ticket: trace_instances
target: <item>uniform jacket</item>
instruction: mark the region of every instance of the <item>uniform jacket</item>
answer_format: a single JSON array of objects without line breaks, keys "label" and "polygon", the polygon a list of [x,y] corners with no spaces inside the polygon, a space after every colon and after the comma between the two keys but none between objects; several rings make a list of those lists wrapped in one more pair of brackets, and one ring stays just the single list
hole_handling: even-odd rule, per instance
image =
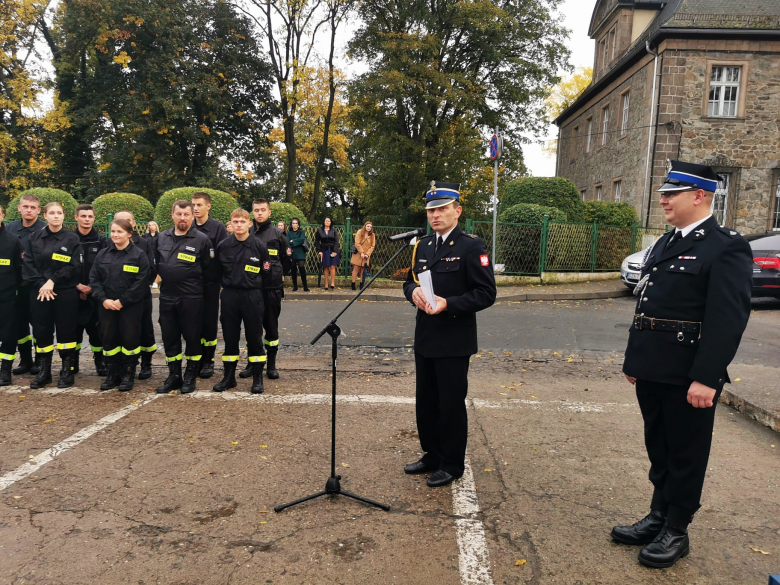
[{"label": "uniform jacket", "polygon": [[687,333],[680,335],[672,331],[637,330],[632,323],[623,370],[626,375],[643,380],[688,386],[695,380],[719,391],[728,380],[727,367],[735,356],[750,313],[753,256],[749,244],[736,231],[719,227],[715,219],[711,217],[666,251],[666,243],[673,235],[674,229],[659,239],[644,263],[642,275],[649,277],[647,284],[637,301],[636,313],[652,318],[698,322],[702,323],[700,335]]},{"label": "uniform jacket", "polygon": [[[156,248],[157,236],[152,240],[145,235],[143,237],[134,232],[132,236],[133,243],[142,251],[146,254],[148,259],[150,268],[148,281],[149,287],[153,284],[157,276],[156,257],[155,252]],[[151,294],[151,290],[149,290],[149,294]]]},{"label": "uniform jacket", "polygon": [[39,219],[31,226],[28,228],[23,226],[22,219],[7,223],[6,227],[10,233],[17,236],[21,241],[23,250],[31,236],[36,233],[47,227],[46,223]]},{"label": "uniform jacket", "polygon": [[150,266],[146,253],[137,246],[131,243],[124,250],[118,250],[112,241],[98,255],[92,267],[90,275],[90,284],[93,298],[101,304],[107,299],[120,301],[124,307],[140,302],[145,298],[149,290],[148,285]]},{"label": "uniform jacket", "polygon": [[435,252],[435,233],[420,239],[412,268],[404,285],[404,295],[411,302],[414,289],[419,286],[414,282],[412,273],[431,272],[435,294],[447,300],[447,310],[436,315],[430,315],[418,309],[416,316],[415,339],[414,351],[429,358],[467,356],[478,352],[476,313],[493,305],[496,297],[496,288],[493,267],[483,241],[476,236],[464,233],[456,226],[436,254]]},{"label": "uniform jacket", "polygon": [[81,254],[79,236],[63,227],[57,232],[51,232],[48,226],[41,230],[31,235],[25,247],[22,274],[24,280],[36,290],[43,286],[50,279],[55,283],[54,292],[65,289],[74,288],[78,284],[81,273]]},{"label": "uniform jacket", "polygon": [[304,243],[307,239],[304,229],[300,227],[297,231],[291,229],[287,231],[286,236],[292,250],[292,260],[295,261],[306,260],[306,252],[303,247]]},{"label": "uniform jacket", "polygon": [[[12,299],[16,296],[16,292],[22,281],[22,244],[20,239],[15,235],[9,232],[6,226],[0,225],[0,298],[5,301],[9,297]],[[1,318],[8,318],[11,316],[7,315]]]},{"label": "uniform jacket", "polygon": [[[228,237],[225,225],[209,216],[207,220],[201,225],[197,225],[197,219],[193,219],[193,227],[208,237],[212,244],[212,248],[216,251],[218,244]],[[212,267],[213,273],[210,278],[210,281],[215,284],[219,282],[220,270],[220,266],[219,262],[213,262]]]},{"label": "uniform jacket", "polygon": [[271,265],[268,251],[264,243],[258,238],[251,236],[244,241],[239,241],[234,235],[230,235],[218,245],[217,256],[222,268],[221,286],[225,288],[254,289],[263,289],[264,280],[271,278]]},{"label": "uniform jacket", "polygon": [[153,235],[148,231],[142,235],[144,236],[139,236],[147,242],[152,250],[156,249],[157,242],[159,235],[159,231]]},{"label": "uniform jacket", "polygon": [[264,290],[283,290],[283,277],[285,273],[289,273],[292,265],[292,250],[283,231],[271,224],[270,219],[262,224],[255,222],[250,230],[251,233],[266,245],[271,265],[270,277],[263,279],[263,286]]},{"label": "uniform jacket", "polygon": [[94,262],[99,252],[105,247],[107,239],[93,228],[85,235],[81,234],[78,229],[74,232],[79,238],[81,246],[82,270],[79,281],[80,284],[89,285],[90,279],[90,272]]},{"label": "uniform jacket", "polygon": [[187,233],[177,241],[174,228],[162,232],[159,237],[156,253],[156,266],[161,279],[160,292],[161,296],[172,298],[202,298],[204,291],[204,287],[211,284],[214,272],[211,265],[215,262],[215,252],[208,237],[192,226]]}]

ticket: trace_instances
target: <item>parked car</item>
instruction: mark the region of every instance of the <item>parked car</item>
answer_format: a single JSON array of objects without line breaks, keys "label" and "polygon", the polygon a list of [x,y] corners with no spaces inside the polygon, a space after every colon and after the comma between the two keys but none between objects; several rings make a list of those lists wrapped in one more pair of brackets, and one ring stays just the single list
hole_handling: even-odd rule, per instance
[{"label": "parked car", "polygon": [[780,234],[761,237],[750,241],[750,245],[753,252],[753,284],[752,297],[771,297],[780,298]]},{"label": "parked car", "polygon": [[621,280],[626,286],[633,289],[639,281],[641,277],[641,267],[646,250],[642,250],[625,258],[621,266]]}]

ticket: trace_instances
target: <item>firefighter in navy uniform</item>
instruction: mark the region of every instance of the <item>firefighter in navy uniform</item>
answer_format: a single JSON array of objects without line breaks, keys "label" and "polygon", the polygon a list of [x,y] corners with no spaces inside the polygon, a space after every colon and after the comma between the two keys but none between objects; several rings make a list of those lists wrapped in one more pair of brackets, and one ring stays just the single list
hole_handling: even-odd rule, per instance
[{"label": "firefighter in navy uniform", "polygon": [[[209,239],[192,226],[193,217],[191,201],[179,200],[174,203],[172,210],[174,227],[160,234],[156,251],[156,264],[161,280],[159,307],[159,321],[170,375],[155,392],[162,394],[181,388],[182,395],[194,391],[201,352],[203,299],[204,288],[210,284],[214,252]],[[182,357],[187,357],[186,369],[182,377]],[[186,343],[185,356],[182,355],[182,335]]]},{"label": "firefighter in navy uniform", "polygon": [[86,330],[94,360],[97,376],[106,376],[107,372],[104,364],[102,343],[100,334],[98,306],[91,294],[91,289],[89,284],[90,272],[96,257],[105,245],[107,238],[94,229],[95,214],[93,205],[81,204],[76,209],[75,218],[78,224],[76,232],[80,240],[81,249],[82,270],[77,288],[79,292],[79,312],[77,326],[77,344],[74,356],[74,373],[79,373],[79,359],[84,331]]},{"label": "firefighter in navy uniform", "polygon": [[[216,350],[218,330],[218,321],[220,302],[220,282],[219,275],[220,265],[218,261],[212,264],[214,273],[211,277],[211,283],[204,291],[203,329],[202,333],[203,355],[200,361],[199,377],[205,379],[212,378],[214,371],[214,357]],[[191,198],[193,206],[194,226],[210,239],[213,250],[217,249],[218,244],[228,236],[225,225],[221,222],[210,217],[209,212],[211,208],[211,198],[206,192],[195,192]]]},{"label": "firefighter in navy uniform", "polygon": [[[151,287],[144,292],[142,321],[141,338],[140,368],[137,376],[140,381],[152,377],[152,358],[157,349],[153,319],[153,308]],[[157,278],[157,271],[155,253],[149,240],[139,235],[136,230],[136,222],[131,211],[121,210],[114,215],[114,219],[123,219],[129,222],[133,229],[132,241],[134,245],[147,255],[150,268],[148,278],[149,288]]]},{"label": "firefighter in navy uniform", "polygon": [[10,233],[6,227],[2,225],[5,215],[4,207],[0,206],[0,315],[4,315],[0,320],[0,386],[6,386],[12,384],[12,373],[17,343],[17,324],[11,316],[16,315],[17,307],[17,293],[22,281],[22,247],[21,240],[16,236]]},{"label": "firefighter in navy uniform", "polygon": [[267,249],[263,242],[249,233],[251,222],[249,213],[242,209],[237,209],[231,213],[232,234],[218,245],[217,256],[222,268],[221,321],[225,347],[222,359],[224,367],[224,378],[212,388],[217,393],[237,386],[235,375],[239,357],[239,345],[242,320],[245,328],[249,365],[253,368],[251,394],[263,393],[263,371],[266,360],[262,335],[262,324],[264,311],[263,290],[263,281],[270,277],[271,265]]},{"label": "firefighter in navy uniform", "polygon": [[[279,374],[275,364],[279,348],[279,331],[278,324],[283,296],[283,275],[291,270],[292,262],[292,252],[284,232],[271,223],[270,217],[271,213],[270,203],[264,199],[255,199],[253,203],[254,224],[250,232],[266,245],[271,263],[270,277],[263,279],[264,312],[263,319],[264,338],[267,354],[267,375],[269,379],[279,379]],[[240,372],[239,377],[246,378],[252,376],[254,371],[252,364],[248,364],[247,368]]]},{"label": "firefighter in navy uniform", "polygon": [[[404,294],[417,308],[414,346],[416,370],[416,417],[423,457],[417,462],[407,465],[404,469],[407,474],[432,473],[426,484],[431,487],[445,486],[464,475],[468,425],[465,401],[468,388],[469,357],[477,352],[477,326],[476,313],[493,305],[497,296],[493,267],[483,241],[474,235],[462,232],[456,223],[462,211],[459,202],[459,184],[433,182],[426,195],[427,216],[434,233],[421,239],[416,245],[408,278],[404,285]],[[436,305],[435,309],[427,302],[418,281],[421,273],[431,273]]]},{"label": "firefighter in navy uniform", "polygon": [[660,192],[665,221],[677,228],[660,238],[646,255],[641,279],[634,291],[638,298],[622,371],[635,387],[644,422],[645,443],[651,465],[649,478],[654,487],[649,514],[634,525],[613,527],[612,539],[625,544],[646,546],[639,552],[639,561],[646,566],[660,568],[671,566],[689,552],[688,526],[699,507],[712,438],[716,405],[725,383],[729,381],[727,367],[734,357],[749,318],[752,283],[752,254],[750,246],[736,231],[719,226],[710,210],[719,178],[711,167],[672,160],[671,170]]}]

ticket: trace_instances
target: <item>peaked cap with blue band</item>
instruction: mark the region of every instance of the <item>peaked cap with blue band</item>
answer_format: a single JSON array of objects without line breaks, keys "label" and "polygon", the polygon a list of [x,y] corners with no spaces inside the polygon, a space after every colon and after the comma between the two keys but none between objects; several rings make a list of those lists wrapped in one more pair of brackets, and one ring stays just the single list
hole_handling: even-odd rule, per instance
[{"label": "peaked cap with blue band", "polygon": [[665,182],[658,192],[677,192],[694,189],[700,189],[714,193],[718,187],[718,182],[723,179],[709,166],[679,161],[671,161],[671,169]]},{"label": "peaked cap with blue band", "polygon": [[459,200],[460,183],[452,183],[435,181],[431,181],[431,185],[426,193],[426,210],[443,206]]}]

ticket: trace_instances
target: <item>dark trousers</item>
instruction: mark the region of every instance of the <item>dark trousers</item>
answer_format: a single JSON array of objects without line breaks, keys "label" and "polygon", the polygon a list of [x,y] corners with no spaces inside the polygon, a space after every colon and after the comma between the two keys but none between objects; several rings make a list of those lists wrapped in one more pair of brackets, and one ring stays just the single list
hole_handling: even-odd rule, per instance
[{"label": "dark trousers", "polygon": [[153,312],[152,295],[150,291],[146,297],[141,301],[142,305],[141,330],[141,351],[152,353],[157,350],[153,320]]},{"label": "dark trousers", "polygon": [[281,306],[283,295],[283,290],[263,290],[264,309],[262,322],[264,333],[264,344],[270,347],[278,347],[279,343],[279,339],[278,322],[281,311]]},{"label": "dark trousers", "polygon": [[249,362],[264,362],[266,358],[263,343],[263,335],[262,323],[264,310],[263,293],[261,289],[248,289],[226,288],[221,291],[221,313],[220,318],[225,346],[222,358],[223,362],[238,361],[240,352],[239,346],[242,320],[244,324]]},{"label": "dark trousers", "polygon": [[307,281],[307,274],[305,268],[305,260],[295,260],[293,264],[291,272],[293,287],[298,288],[297,277],[299,271],[304,288],[308,288]]},{"label": "dark trousers", "polygon": [[637,380],[636,393],[644,421],[645,444],[651,465],[649,478],[655,488],[653,508],[662,508],[661,497],[672,513],[672,507],[691,515],[698,510],[711,447],[715,410],[720,391],[716,395],[713,406],[709,408],[695,408],[687,402],[688,387]]},{"label": "dark trousers", "polygon": [[28,344],[32,345],[34,343],[31,332],[32,315],[31,302],[31,287],[28,285],[23,285],[18,289],[17,298],[16,310],[13,321],[15,325],[17,343],[20,347]]},{"label": "dark trousers", "polygon": [[[168,362],[181,360],[183,356],[192,361],[199,361],[201,357],[201,345],[203,298],[173,298],[160,296],[159,305],[159,319],[166,358]],[[184,338],[186,350],[182,357],[182,337]]]},{"label": "dark trousers", "polygon": [[217,282],[204,288],[203,307],[202,344],[204,348],[209,347],[216,347],[218,334],[218,320],[220,304],[220,284]]},{"label": "dark trousers", "polygon": [[77,337],[77,351],[81,349],[85,330],[87,333],[92,352],[101,352],[103,348],[102,345],[99,318],[99,303],[90,296],[85,300],[79,299],[79,312],[76,337]]},{"label": "dark trousers", "polygon": [[458,478],[463,475],[468,429],[468,420],[465,402],[468,389],[469,356],[438,358],[426,358],[415,352],[416,374],[416,415],[418,432],[422,449],[425,453],[423,459],[426,464],[438,467]]},{"label": "dark trousers", "polygon": [[99,313],[104,356],[113,357],[116,362],[118,358],[128,359],[140,354],[141,348],[140,344],[141,340],[143,309],[143,301],[123,307],[120,311],[109,310],[100,306]]},{"label": "dark trousers", "polygon": [[53,351],[55,331],[57,339],[57,348],[60,354],[67,351],[75,352],[77,341],[78,291],[75,287],[63,290],[56,290],[57,297],[50,301],[40,301],[36,299],[38,291],[30,292],[31,299],[33,334],[36,341],[36,353],[49,353]]},{"label": "dark trousers", "polygon": [[5,293],[0,294],[0,328],[0,360],[14,360],[18,338],[17,335],[17,323],[13,317],[16,313],[17,297],[16,290],[12,290]]}]

